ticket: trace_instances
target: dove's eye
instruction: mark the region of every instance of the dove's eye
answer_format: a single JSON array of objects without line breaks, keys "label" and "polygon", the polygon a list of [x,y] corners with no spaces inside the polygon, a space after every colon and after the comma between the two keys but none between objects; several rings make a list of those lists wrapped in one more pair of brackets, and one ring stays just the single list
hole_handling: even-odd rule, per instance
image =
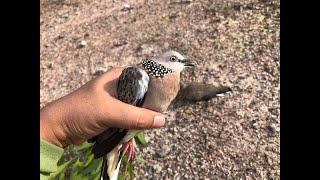
[{"label": "dove's eye", "polygon": [[174,62],[178,60],[177,59],[175,56],[171,56],[170,59],[170,61]]}]

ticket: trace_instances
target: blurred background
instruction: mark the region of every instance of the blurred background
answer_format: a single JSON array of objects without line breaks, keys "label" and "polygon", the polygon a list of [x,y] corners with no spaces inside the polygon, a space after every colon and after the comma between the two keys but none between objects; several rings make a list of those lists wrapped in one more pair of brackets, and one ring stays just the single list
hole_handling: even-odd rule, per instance
[{"label": "blurred background", "polygon": [[178,51],[196,60],[199,65],[196,69],[190,69],[184,72],[182,78],[183,82],[199,82],[210,84],[231,86],[233,92],[209,101],[182,107],[170,113],[171,117],[164,128],[146,131],[146,137],[149,143],[148,147],[140,148],[139,154],[146,163],[137,163],[135,168],[137,179],[280,179],[280,99],[279,95],[280,85],[280,43],[280,0],[166,0],[139,0],[135,1],[97,0],[41,0],[40,31],[41,44],[40,61],[41,78],[40,83],[41,107],[54,100],[71,92],[112,67],[129,65],[170,49]]}]

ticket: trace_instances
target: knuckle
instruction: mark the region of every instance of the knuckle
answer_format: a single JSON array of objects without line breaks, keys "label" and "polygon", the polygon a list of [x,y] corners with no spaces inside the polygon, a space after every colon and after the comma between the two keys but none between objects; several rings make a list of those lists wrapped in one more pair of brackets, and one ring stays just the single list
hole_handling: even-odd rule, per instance
[{"label": "knuckle", "polygon": [[135,127],[139,129],[143,129],[149,127],[150,122],[149,124],[148,119],[147,120],[145,115],[144,117],[144,113],[141,112],[141,114],[140,112],[137,118]]}]

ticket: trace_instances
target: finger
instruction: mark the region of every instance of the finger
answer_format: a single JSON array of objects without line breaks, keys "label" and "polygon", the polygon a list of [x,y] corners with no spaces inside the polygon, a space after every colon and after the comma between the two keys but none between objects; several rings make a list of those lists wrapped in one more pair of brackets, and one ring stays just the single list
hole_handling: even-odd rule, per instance
[{"label": "finger", "polygon": [[113,124],[119,128],[134,129],[139,129],[158,128],[164,126],[165,122],[165,119],[163,115],[157,112],[153,111],[143,108],[136,107],[122,102],[116,99],[112,100],[112,105],[111,110],[113,113],[108,115],[111,116],[111,120],[109,119]]},{"label": "finger", "polygon": [[104,74],[99,77],[103,82],[114,80],[118,78],[121,74],[123,70],[123,68],[119,67],[115,68],[110,69],[104,73]]}]

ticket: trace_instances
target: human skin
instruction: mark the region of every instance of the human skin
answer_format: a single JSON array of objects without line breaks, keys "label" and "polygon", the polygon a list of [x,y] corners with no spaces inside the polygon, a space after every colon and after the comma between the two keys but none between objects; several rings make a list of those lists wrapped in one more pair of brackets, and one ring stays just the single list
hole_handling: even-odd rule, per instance
[{"label": "human skin", "polygon": [[78,145],[91,138],[101,133],[111,127],[130,129],[145,129],[162,127],[165,123],[165,119],[162,114],[146,109],[133,106],[122,102],[117,99],[117,83],[123,68],[114,68],[102,75],[90,81],[78,89],[67,95],[46,105],[45,107],[40,110],[40,138],[62,148],[64,148],[71,144]]}]

